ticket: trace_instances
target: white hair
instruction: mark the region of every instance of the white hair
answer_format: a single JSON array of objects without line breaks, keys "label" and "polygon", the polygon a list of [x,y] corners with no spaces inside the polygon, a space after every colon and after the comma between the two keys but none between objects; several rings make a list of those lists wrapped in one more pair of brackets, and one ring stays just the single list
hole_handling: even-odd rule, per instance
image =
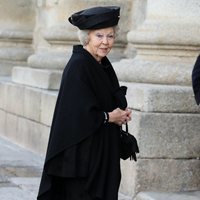
[{"label": "white hair", "polygon": [[78,30],[78,36],[80,43],[84,46],[86,46],[88,44],[89,40],[89,34],[90,30]]},{"label": "white hair", "polygon": [[[89,40],[89,32],[92,30],[78,30],[78,36],[80,43],[84,46],[86,46],[88,44]],[[115,36],[116,37],[118,33],[119,29],[119,27],[117,26],[112,27],[114,28]]]}]

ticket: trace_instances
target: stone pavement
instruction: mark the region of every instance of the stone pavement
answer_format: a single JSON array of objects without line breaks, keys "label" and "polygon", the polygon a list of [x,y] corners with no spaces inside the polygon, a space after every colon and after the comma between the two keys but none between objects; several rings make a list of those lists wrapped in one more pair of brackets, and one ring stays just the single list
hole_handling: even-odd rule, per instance
[{"label": "stone pavement", "polygon": [[169,193],[165,192],[140,192],[135,199],[136,200],[200,200],[200,191],[192,191],[190,192],[173,192]]},{"label": "stone pavement", "polygon": [[[36,200],[42,169],[44,158],[27,150],[16,145],[8,141],[1,137],[0,138],[0,200]],[[126,200],[131,199],[119,193],[119,200]]]},{"label": "stone pavement", "polygon": [[[0,200],[36,200],[42,169],[44,158],[12,143],[1,137],[0,138]],[[170,193],[148,192],[142,192],[138,194],[135,200],[200,200],[200,190],[195,192],[179,193]],[[131,200],[131,198],[123,195],[119,193],[119,200]]]},{"label": "stone pavement", "polygon": [[0,137],[0,200],[36,200],[36,197],[42,169],[43,162],[43,158],[16,145],[11,143],[4,139]]}]

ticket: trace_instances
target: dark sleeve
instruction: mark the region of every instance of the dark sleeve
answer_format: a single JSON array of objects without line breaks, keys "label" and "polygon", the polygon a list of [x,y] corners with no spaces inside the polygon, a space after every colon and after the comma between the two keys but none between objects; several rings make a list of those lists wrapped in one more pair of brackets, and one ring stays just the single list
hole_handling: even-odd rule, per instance
[{"label": "dark sleeve", "polygon": [[114,95],[117,103],[120,109],[121,109],[125,110],[127,107],[127,103],[126,96],[127,88],[126,86],[122,86],[120,87],[115,91]]},{"label": "dark sleeve", "polygon": [[192,84],[195,97],[196,102],[199,106],[200,102],[200,55],[199,55],[195,63],[192,73]]}]

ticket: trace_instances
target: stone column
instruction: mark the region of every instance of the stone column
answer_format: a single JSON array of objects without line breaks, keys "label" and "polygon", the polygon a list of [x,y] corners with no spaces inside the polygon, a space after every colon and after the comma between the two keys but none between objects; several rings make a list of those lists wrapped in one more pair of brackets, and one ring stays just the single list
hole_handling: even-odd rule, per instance
[{"label": "stone column", "polygon": [[[192,0],[189,2],[185,0],[179,0],[175,2],[172,0],[167,1],[161,0],[157,1],[151,0],[146,1],[142,0],[143,1],[138,1],[137,5],[132,13],[136,12],[139,13],[136,18],[132,19],[135,21],[133,24],[132,29],[128,34],[128,50],[137,49],[137,55],[149,56],[150,58],[157,55],[157,56],[166,58],[167,60],[175,57],[179,57],[183,58],[185,63],[190,57],[195,57],[199,53],[200,45],[199,30],[200,26],[199,19],[200,15],[199,10],[200,2],[197,0]],[[130,53],[128,57],[132,57]]]},{"label": "stone column", "polygon": [[[199,178],[200,170],[199,149],[200,133],[200,111],[195,102],[191,85],[191,73],[196,57],[200,51],[200,40],[199,33],[200,27],[199,14],[200,2],[197,0],[179,0],[175,1],[171,0],[166,1],[162,0],[157,1],[153,0],[148,0],[142,1],[136,0],[133,5],[132,18],[132,28],[127,35],[128,45],[126,51],[128,58],[114,64],[116,71],[121,82],[128,86],[128,95],[129,105],[133,110],[133,119],[130,125],[130,131],[137,137],[140,148],[139,158],[137,163],[127,162],[122,162],[123,175],[121,189],[125,193],[135,197],[141,191],[175,191],[200,190]],[[133,14],[136,10],[137,14]]]},{"label": "stone column", "polygon": [[[67,26],[67,17],[72,7],[72,1],[46,0],[37,0],[36,6],[37,8],[36,24],[34,32],[34,44],[35,52],[28,59],[28,68],[19,67],[15,67],[13,70],[12,81],[16,83],[44,89],[55,90],[59,88],[62,71],[70,55],[69,47],[72,42],[76,40],[76,36],[75,32],[71,28]],[[26,74],[26,76],[23,75]]]},{"label": "stone column", "polygon": [[35,17],[34,0],[22,0],[14,1],[10,0],[4,1],[5,0],[0,0],[0,75],[10,75],[13,66],[20,65],[22,66],[26,64],[27,59],[29,55],[33,53],[31,46],[33,35],[33,30],[35,22]]},{"label": "stone column", "polygon": [[[28,68],[17,67],[13,70],[13,74],[12,79],[14,82],[40,88],[57,90],[59,88],[62,71],[66,64],[71,54],[72,46],[73,45],[78,43],[77,33],[77,29],[71,25],[68,21],[68,17],[74,12],[86,8],[94,6],[109,5],[118,5],[122,7],[121,17],[124,23],[120,23],[121,29],[118,39],[112,54],[111,53],[111,58],[115,59],[119,59],[123,56],[123,52],[127,42],[126,40],[126,36],[128,29],[129,22],[128,18],[130,10],[131,1],[130,0],[125,4],[121,1],[107,1],[103,0],[89,1],[67,0],[37,0],[37,21],[34,34],[34,41],[35,53],[28,58]],[[24,77],[23,74],[28,75]]]}]

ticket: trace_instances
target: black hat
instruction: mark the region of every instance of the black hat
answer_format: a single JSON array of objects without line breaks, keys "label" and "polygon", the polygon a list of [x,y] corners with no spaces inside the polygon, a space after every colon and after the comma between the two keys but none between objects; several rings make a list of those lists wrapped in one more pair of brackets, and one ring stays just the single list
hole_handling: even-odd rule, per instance
[{"label": "black hat", "polygon": [[73,14],[68,19],[70,23],[82,30],[87,29],[98,29],[110,27],[115,26],[117,25],[119,20],[120,14],[120,7],[116,6],[108,6],[104,7],[95,7],[83,10]]}]

